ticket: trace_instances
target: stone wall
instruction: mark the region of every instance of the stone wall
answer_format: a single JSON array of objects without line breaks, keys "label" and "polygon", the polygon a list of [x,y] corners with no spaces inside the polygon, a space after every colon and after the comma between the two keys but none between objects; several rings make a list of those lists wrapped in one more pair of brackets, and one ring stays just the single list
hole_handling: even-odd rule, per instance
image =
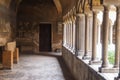
[{"label": "stone wall", "polygon": [[[38,22],[32,22],[34,23],[30,22],[21,22],[19,21],[17,25],[18,26],[17,29],[16,33],[17,31],[16,38],[17,42],[17,46],[21,48],[20,51],[24,51],[31,50],[37,52],[39,52],[39,29],[40,25],[39,27],[40,23]],[[62,42],[62,31],[61,34],[58,34],[58,29],[57,31],[58,28],[56,22],[51,22],[52,28],[51,26],[52,30],[52,34],[51,32],[52,38],[51,36],[52,41],[51,39],[52,46],[51,44],[52,50],[53,51],[55,51],[59,49],[60,50],[61,50]]]},{"label": "stone wall", "polygon": [[[27,50],[32,51],[35,44],[33,43],[37,42],[37,38],[38,40],[40,39],[36,36],[38,35],[38,30],[37,25],[38,27],[37,23],[23,22],[18,22],[16,30],[16,37],[17,45],[20,49],[20,51],[29,51]],[[36,29],[33,28],[36,27]]]},{"label": "stone wall", "polygon": [[0,45],[5,45],[7,42],[12,41],[15,39],[15,35],[16,21],[16,16],[15,11],[12,11],[14,10],[7,8],[9,7],[5,7],[7,6],[1,3],[0,4]]},{"label": "stone wall", "polygon": [[75,57],[75,55],[73,53],[64,47],[62,48],[63,58],[64,59],[66,63],[69,68],[69,69],[74,76],[76,80],[107,80],[103,78],[99,73],[100,72],[97,72],[91,68],[88,64],[84,63],[85,62],[80,59],[81,58]]},{"label": "stone wall", "polygon": [[60,34],[58,31],[58,26],[54,21],[52,29],[52,51],[57,51],[62,49],[62,31]]}]

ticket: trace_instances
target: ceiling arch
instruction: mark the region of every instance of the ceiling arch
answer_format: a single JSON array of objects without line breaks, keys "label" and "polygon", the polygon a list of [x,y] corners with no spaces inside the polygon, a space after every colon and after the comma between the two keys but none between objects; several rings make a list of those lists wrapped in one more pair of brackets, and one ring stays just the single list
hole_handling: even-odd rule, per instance
[{"label": "ceiling arch", "polygon": [[62,12],[62,8],[61,4],[59,0],[53,0],[55,4],[59,14],[63,13]]},{"label": "ceiling arch", "polygon": [[[31,17],[36,18],[36,20],[40,19],[41,21],[44,20],[49,21],[47,20],[53,21],[54,18],[54,21],[57,20],[57,16],[59,16],[58,13],[57,9],[53,1],[54,0],[35,0],[37,1],[33,0],[25,0],[21,2],[18,8],[18,12],[17,12],[18,14],[18,18],[25,15],[31,15]],[[24,18],[26,18],[25,16]]]},{"label": "ceiling arch", "polygon": [[[10,9],[11,9],[17,12],[17,14],[19,17],[25,15],[31,14],[32,16],[37,18],[41,18],[41,17],[43,13],[46,13],[44,14],[48,13],[47,15],[43,15],[45,17],[42,17],[42,20],[44,18],[45,20],[46,16],[48,16],[46,17],[53,19],[51,20],[55,19],[55,20],[59,18],[63,15],[67,13],[76,3],[77,0],[9,0],[9,5]],[[29,6],[29,12],[25,12],[27,11],[26,8],[27,10]],[[32,14],[30,13],[34,13],[34,15]],[[50,17],[51,16],[53,17]]]}]

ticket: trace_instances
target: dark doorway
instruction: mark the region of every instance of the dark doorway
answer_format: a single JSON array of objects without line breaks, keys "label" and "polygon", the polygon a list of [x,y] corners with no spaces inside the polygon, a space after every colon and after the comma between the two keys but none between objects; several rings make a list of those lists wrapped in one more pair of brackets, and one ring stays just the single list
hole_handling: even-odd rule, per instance
[{"label": "dark doorway", "polygon": [[45,52],[48,51],[46,52],[51,51],[51,24],[40,24],[39,31],[39,51],[41,52]]}]

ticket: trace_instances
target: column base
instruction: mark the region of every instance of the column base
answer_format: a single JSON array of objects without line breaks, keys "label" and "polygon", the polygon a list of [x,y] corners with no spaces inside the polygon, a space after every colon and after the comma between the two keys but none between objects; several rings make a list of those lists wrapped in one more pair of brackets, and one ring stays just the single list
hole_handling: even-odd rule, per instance
[{"label": "column base", "polygon": [[91,56],[86,55],[88,56],[85,55],[81,58],[84,60],[90,60],[91,58]]},{"label": "column base", "polygon": [[72,52],[75,53],[75,49],[72,49]]},{"label": "column base", "polygon": [[78,51],[78,56],[83,56],[84,55],[84,51]]},{"label": "column base", "polygon": [[70,45],[69,49],[72,50],[73,49]]},{"label": "column base", "polygon": [[100,67],[99,70],[99,72],[104,73],[118,73],[119,72],[119,68],[107,68],[109,67],[105,68]]},{"label": "column base", "polygon": [[84,52],[82,51],[75,51],[75,55],[81,57],[81,59],[82,59]]},{"label": "column base", "polygon": [[90,60],[91,58],[90,54],[91,56],[91,51],[89,50],[88,52],[87,50],[82,58],[84,60]]},{"label": "column base", "polygon": [[102,63],[102,61],[98,60],[93,60],[95,61],[90,60],[92,61],[89,61],[89,65],[97,65]]}]

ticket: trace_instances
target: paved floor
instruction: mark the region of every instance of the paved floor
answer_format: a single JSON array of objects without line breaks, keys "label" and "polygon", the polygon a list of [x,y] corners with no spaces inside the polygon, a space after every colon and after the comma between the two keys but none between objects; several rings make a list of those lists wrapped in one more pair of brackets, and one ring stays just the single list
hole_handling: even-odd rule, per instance
[{"label": "paved floor", "polygon": [[[30,55],[28,52],[27,54],[23,54],[20,56],[20,60],[19,64],[16,65],[15,63],[13,70],[0,70],[0,80],[76,80],[74,79],[73,78],[68,70],[69,69],[65,66],[64,61],[63,61],[61,56],[60,55],[56,55],[49,53],[50,54],[43,53],[40,55],[30,53]],[[57,52],[56,54],[58,54]]]}]

